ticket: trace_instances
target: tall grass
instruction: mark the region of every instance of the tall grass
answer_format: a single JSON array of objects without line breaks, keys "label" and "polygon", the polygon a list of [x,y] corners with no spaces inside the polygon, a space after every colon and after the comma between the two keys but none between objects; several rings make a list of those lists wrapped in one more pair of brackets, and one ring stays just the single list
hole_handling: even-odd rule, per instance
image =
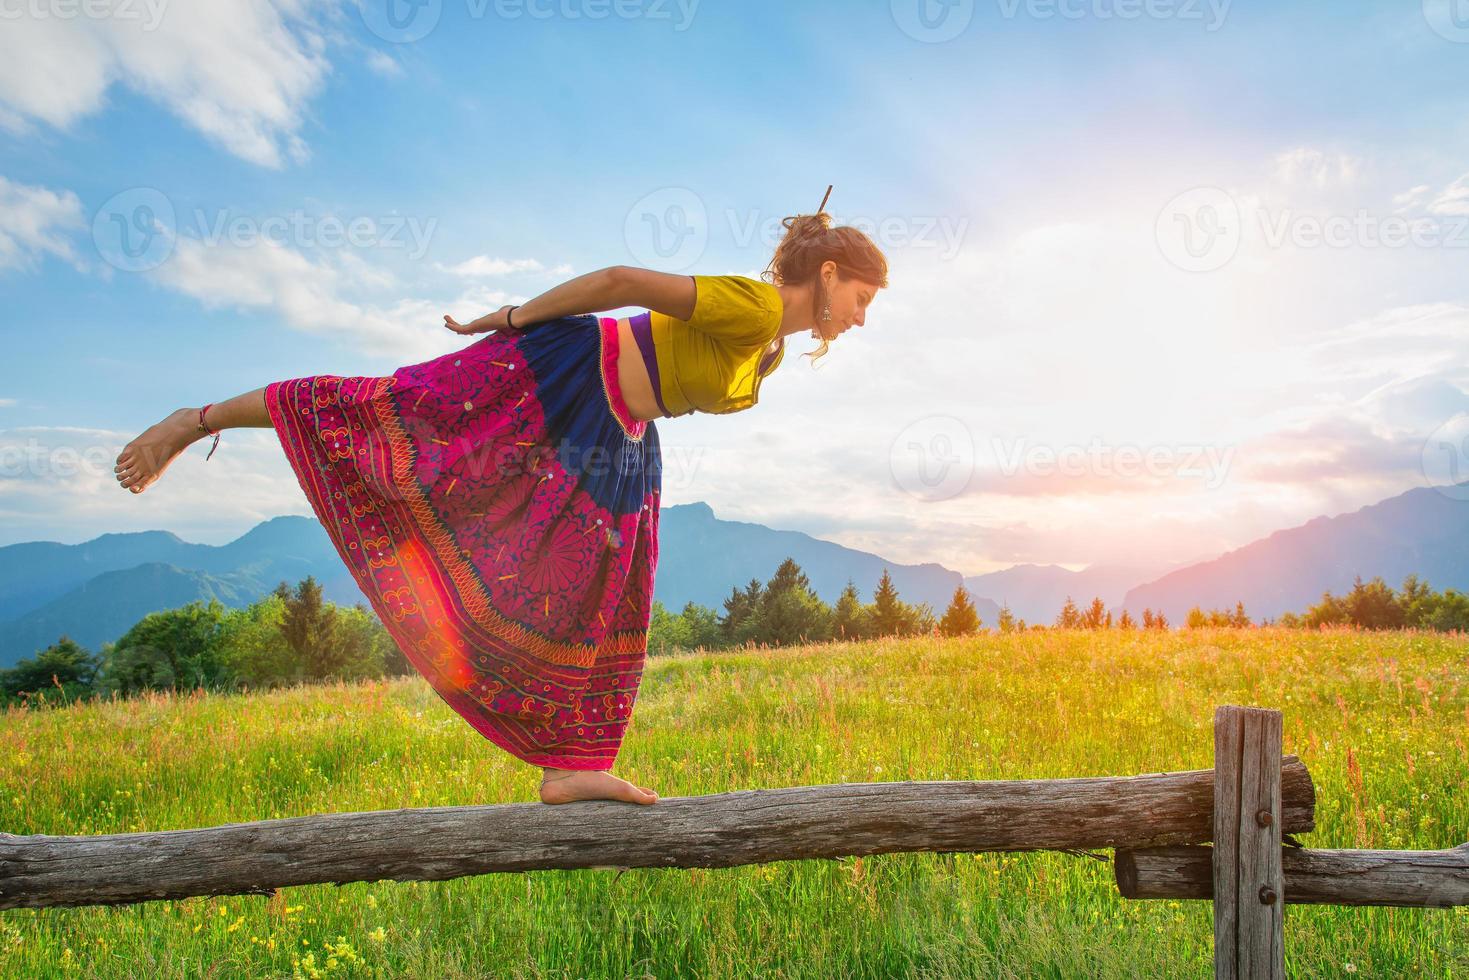
[{"label": "tall grass", "polygon": [[[1210,629],[1180,632],[1048,631],[944,641],[922,638],[652,659],[616,772],[670,797],[813,783],[1083,776],[1210,767],[1213,707],[1229,702],[1282,708],[1286,752],[1302,756],[1318,785],[1317,830],[1302,839],[1316,847],[1441,848],[1469,841],[1469,642],[1460,634]],[[1211,976],[1212,917],[1208,902],[1128,902],[1117,897],[1109,864],[1082,856],[1043,854],[898,854],[725,869],[531,872],[422,883],[381,882],[287,888],[275,899],[236,897],[153,902],[129,907],[0,911],[0,976],[175,977],[578,977]],[[162,696],[0,716],[0,829],[17,834],[86,834],[172,829],[323,812],[534,800],[538,773],[483,741],[418,678],[237,696]],[[1289,906],[1285,956],[1292,976],[1469,976],[1469,915],[1464,911]]]}]

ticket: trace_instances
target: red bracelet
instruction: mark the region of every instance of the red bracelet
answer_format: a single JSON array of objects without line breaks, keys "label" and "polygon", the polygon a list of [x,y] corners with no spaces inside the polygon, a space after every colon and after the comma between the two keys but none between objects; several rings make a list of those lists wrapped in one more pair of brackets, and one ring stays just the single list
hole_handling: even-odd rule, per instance
[{"label": "red bracelet", "polygon": [[205,421],[205,413],[215,403],[209,403],[202,407],[199,412],[198,430],[210,435],[214,435],[214,441],[209,452],[206,456],[206,462],[211,457],[219,442],[220,434],[220,430],[211,430]]}]

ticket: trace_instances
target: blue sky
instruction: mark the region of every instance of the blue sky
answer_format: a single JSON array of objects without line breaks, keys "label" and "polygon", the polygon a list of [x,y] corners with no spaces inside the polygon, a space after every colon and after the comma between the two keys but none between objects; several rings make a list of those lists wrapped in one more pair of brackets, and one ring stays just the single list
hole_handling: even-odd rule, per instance
[{"label": "blue sky", "polygon": [[814,371],[800,334],[754,410],[665,423],[665,503],[708,500],[718,515],[799,530],[905,561],[936,560],[970,574],[1021,563],[1170,562],[1209,556],[1318,515],[1340,513],[1469,468],[1469,2],[1267,3],[1262,0],[897,0],[857,4],[647,0],[395,0],[396,22],[379,1],[97,0],[11,0],[0,4],[0,312],[8,365],[0,395],[0,543],[154,528],[217,544],[276,514],[310,512],[269,430],[229,430],[207,466],[198,443],[142,496],[115,487],[110,462],[125,442],[169,411],[308,373],[382,374],[466,344],[439,325],[442,312],[468,318],[603,265],[630,264],[688,273],[760,273],[781,216],[813,210],[830,182],[832,215],[871,232],[892,263],[891,285]]}]

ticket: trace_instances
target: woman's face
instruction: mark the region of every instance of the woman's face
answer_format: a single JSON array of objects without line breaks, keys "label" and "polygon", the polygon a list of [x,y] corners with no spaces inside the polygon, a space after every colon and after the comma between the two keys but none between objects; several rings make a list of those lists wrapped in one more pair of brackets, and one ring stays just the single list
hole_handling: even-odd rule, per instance
[{"label": "woman's face", "polygon": [[[830,308],[831,320],[822,320],[819,315],[813,335],[816,339],[833,340],[855,326],[864,325],[867,306],[875,296],[878,286],[855,278],[843,280],[838,274],[831,274],[827,295]],[[823,270],[823,279],[828,274]]]}]

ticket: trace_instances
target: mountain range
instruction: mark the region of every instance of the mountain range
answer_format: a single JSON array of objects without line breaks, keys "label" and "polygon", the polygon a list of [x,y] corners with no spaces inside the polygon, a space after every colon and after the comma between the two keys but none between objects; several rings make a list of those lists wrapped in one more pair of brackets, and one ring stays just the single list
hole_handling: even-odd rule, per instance
[{"label": "mountain range", "polygon": [[[1125,608],[1137,619],[1145,607],[1162,612],[1178,626],[1192,607],[1232,609],[1240,600],[1255,621],[1305,609],[1327,592],[1348,592],[1355,577],[1383,576],[1394,588],[1411,572],[1436,589],[1469,590],[1469,500],[1469,494],[1418,488],[1347,514],[1317,518],[1206,560],[1171,564],[1096,565],[1077,572],[1055,565],[1023,565],[967,578],[936,563],[904,564],[798,532],[720,518],[703,502],[664,507],[660,514],[660,546],[654,597],[675,613],[690,601],[722,612],[724,599],[753,580],[767,581],[784,558],[794,558],[821,599],[833,604],[849,580],[867,602],[886,568],[904,602],[925,602],[940,616],[959,584],[966,587],[985,626],[995,626],[1001,603],[1030,623],[1052,623],[1068,595],[1083,607],[1097,596],[1118,615]],[[342,604],[367,603],[320,524],[311,517],[284,516],[265,521],[225,545],[192,544],[167,531],[104,534],[83,543],[29,542],[0,547],[0,668],[11,666],[67,635],[92,651],[117,638],[146,614],[213,597],[230,608],[247,606],[283,581],[293,584],[311,574],[322,584],[325,599]]]}]

